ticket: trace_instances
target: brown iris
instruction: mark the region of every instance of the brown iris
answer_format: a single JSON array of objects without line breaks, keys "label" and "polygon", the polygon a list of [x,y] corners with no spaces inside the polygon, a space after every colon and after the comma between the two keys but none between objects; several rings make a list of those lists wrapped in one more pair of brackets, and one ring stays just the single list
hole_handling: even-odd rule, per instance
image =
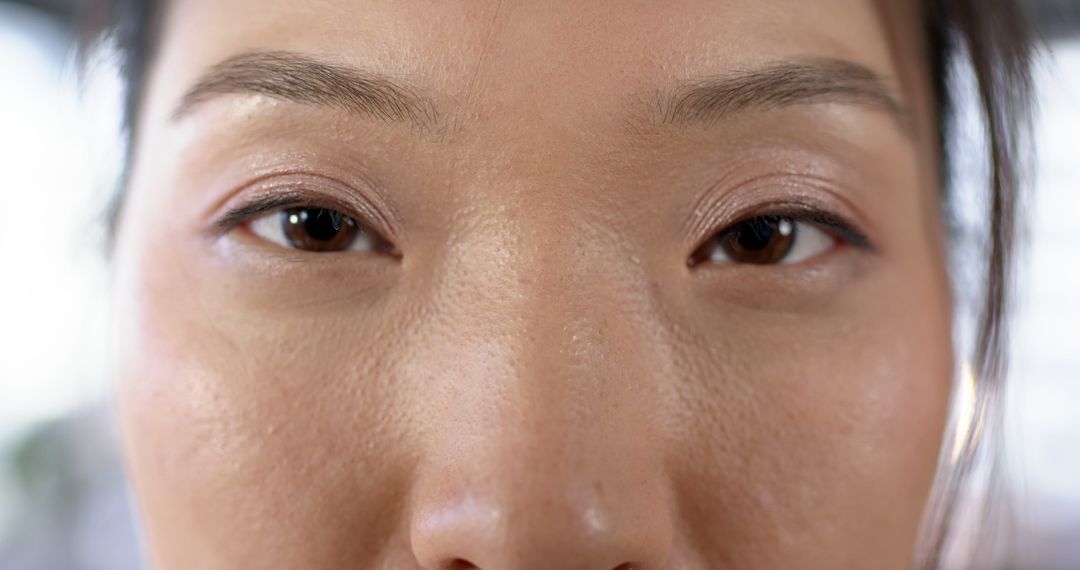
[{"label": "brown iris", "polygon": [[[689,261],[692,266],[702,262],[724,260],[736,263],[753,264],[775,264],[781,262],[791,251],[796,239],[796,223],[793,219],[779,216],[756,216],[742,221],[716,235],[696,251]],[[717,247],[723,253],[720,257]]]},{"label": "brown iris", "polygon": [[344,251],[353,244],[363,231],[356,221],[336,211],[323,208],[294,208],[282,212],[282,228],[285,236],[291,246],[301,250],[323,252]]}]

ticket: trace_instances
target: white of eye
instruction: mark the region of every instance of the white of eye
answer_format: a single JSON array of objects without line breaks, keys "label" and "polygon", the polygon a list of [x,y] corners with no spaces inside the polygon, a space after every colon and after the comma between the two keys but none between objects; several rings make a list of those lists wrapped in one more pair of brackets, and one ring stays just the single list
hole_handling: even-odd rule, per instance
[{"label": "white of eye", "polygon": [[787,255],[778,264],[794,264],[814,257],[823,254],[836,245],[835,239],[812,223],[795,221],[795,241]]},{"label": "white of eye", "polygon": [[286,215],[286,212],[276,212],[258,217],[249,223],[249,229],[255,235],[265,240],[286,248],[293,248],[284,232],[282,217]]}]

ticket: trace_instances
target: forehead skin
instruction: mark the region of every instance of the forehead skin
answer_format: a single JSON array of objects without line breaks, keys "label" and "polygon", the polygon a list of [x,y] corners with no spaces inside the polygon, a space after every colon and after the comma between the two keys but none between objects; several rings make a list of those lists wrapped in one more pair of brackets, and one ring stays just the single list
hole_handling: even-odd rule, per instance
[{"label": "forehead skin", "polygon": [[[865,0],[557,1],[355,1],[179,0],[170,3],[140,122],[133,175],[118,242],[117,296],[121,304],[120,415],[155,568],[905,568],[911,560],[919,519],[934,476],[952,373],[950,309],[938,221],[934,127],[914,8]],[[343,111],[253,95],[216,96],[180,119],[172,116],[184,95],[215,63],[252,51],[292,52],[389,76],[432,98],[439,121],[424,132]],[[878,73],[915,120],[910,133],[881,110],[835,102],[739,112],[707,125],[672,127],[648,122],[657,94],[685,83],[783,61],[850,60]],[[207,233],[223,207],[269,182],[372,202],[390,221],[379,230],[403,252],[400,261],[359,256],[302,256]],[[687,269],[686,259],[715,222],[794,196],[856,219],[875,245],[874,252],[841,249],[799,267]]]}]

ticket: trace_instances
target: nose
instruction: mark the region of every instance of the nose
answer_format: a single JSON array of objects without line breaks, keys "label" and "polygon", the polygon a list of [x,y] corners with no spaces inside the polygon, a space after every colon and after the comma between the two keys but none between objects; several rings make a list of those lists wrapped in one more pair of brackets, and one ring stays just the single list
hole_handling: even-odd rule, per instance
[{"label": "nose", "polygon": [[[678,501],[666,467],[676,411],[671,409],[667,390],[672,356],[653,335],[651,310],[633,287],[610,287],[637,279],[636,266],[627,269],[608,253],[618,245],[593,244],[591,249],[546,228],[522,223],[534,247],[515,249],[515,256],[483,255],[449,266],[473,268],[445,280],[459,285],[443,290],[439,318],[425,328],[426,342],[409,355],[409,385],[423,385],[422,396],[416,401],[418,454],[405,513],[413,556],[427,570],[547,570],[654,570],[670,563]],[[484,233],[472,248],[463,248],[461,255],[504,248],[489,247]],[[518,241],[491,239],[491,243],[516,245]]]},{"label": "nose", "polygon": [[[648,570],[661,567],[667,558],[672,539],[671,523],[661,482],[644,467],[648,455],[626,449],[597,450],[586,456],[581,440],[571,443],[565,430],[553,428],[563,436],[561,444],[542,428],[533,435],[501,440],[445,455],[425,468],[412,519],[411,537],[414,556],[428,570],[498,569],[503,570],[551,569],[610,570]],[[604,446],[604,438],[596,438],[591,445]]]},{"label": "nose", "polygon": [[421,367],[438,367],[425,394],[427,422],[409,507],[409,533],[414,556],[423,568],[434,570],[498,569],[649,570],[662,567],[668,559],[674,534],[671,492],[665,477],[662,439],[664,431],[655,390],[657,371],[648,369],[646,351],[626,348],[645,345],[632,329],[609,321],[600,327],[598,309],[551,302],[535,309],[523,308],[514,319],[528,334],[458,336],[454,343],[439,343],[441,350],[429,345],[425,357],[433,359]]}]

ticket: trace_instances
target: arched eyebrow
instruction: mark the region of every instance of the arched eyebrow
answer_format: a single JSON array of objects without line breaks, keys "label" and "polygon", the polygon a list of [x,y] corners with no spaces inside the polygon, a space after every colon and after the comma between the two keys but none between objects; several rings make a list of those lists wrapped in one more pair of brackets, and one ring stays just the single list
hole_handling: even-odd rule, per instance
[{"label": "arched eyebrow", "polygon": [[754,107],[767,109],[806,104],[838,103],[860,105],[891,114],[906,134],[911,135],[912,123],[910,111],[895,97],[884,78],[869,68],[851,61],[836,59],[817,59],[802,61],[773,63],[757,69],[727,73],[713,77],[688,81],[667,92],[657,92],[656,105],[662,124],[683,125],[697,123],[710,124],[730,115]]},{"label": "arched eyebrow", "polygon": [[184,95],[171,117],[177,120],[191,113],[200,105],[217,96],[233,94],[260,94],[297,103],[333,107],[354,113],[367,115],[386,122],[403,122],[420,129],[428,128],[439,119],[434,103],[415,89],[387,76],[356,68],[317,60],[307,56],[290,52],[273,51],[269,52],[250,52],[231,57],[215,65],[205,72]]}]

